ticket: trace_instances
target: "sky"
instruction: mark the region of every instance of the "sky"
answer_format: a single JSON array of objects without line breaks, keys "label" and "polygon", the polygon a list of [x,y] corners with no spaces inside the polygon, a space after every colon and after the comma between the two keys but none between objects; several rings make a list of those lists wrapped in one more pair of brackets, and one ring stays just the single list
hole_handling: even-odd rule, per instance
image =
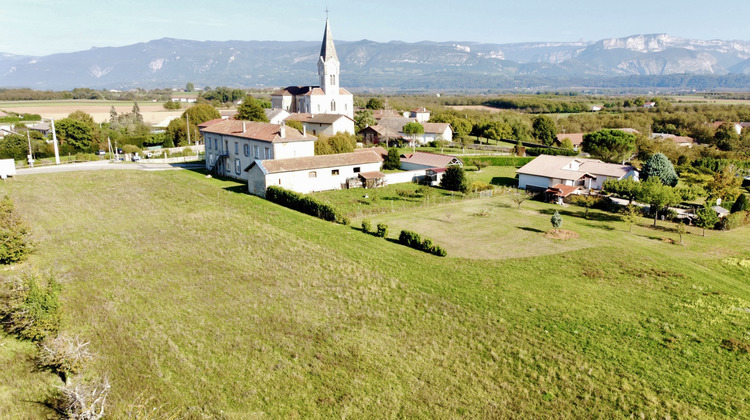
[{"label": "sky", "polygon": [[750,41],[750,27],[747,23],[750,7],[749,0],[714,1],[644,0],[615,1],[609,0],[518,0],[514,1],[494,0],[325,0],[321,1],[191,0],[0,0],[0,52],[21,55],[44,55],[85,50],[95,47],[123,46],[163,38],[224,41],[235,40],[317,41],[321,39],[328,8],[333,37],[337,40],[354,41],[365,39],[381,42],[396,41],[447,41],[493,43],[593,41],[639,34],[665,33],[678,37],[707,40],[713,39]]}]

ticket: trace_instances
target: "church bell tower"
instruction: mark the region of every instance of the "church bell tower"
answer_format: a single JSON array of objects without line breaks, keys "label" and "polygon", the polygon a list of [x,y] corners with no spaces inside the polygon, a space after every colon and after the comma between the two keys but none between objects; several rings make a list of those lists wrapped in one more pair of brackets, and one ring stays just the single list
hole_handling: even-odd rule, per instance
[{"label": "church bell tower", "polygon": [[326,20],[325,30],[318,63],[318,70],[320,81],[320,86],[326,95],[339,95],[339,83],[340,63],[337,56],[332,36],[328,19]]}]

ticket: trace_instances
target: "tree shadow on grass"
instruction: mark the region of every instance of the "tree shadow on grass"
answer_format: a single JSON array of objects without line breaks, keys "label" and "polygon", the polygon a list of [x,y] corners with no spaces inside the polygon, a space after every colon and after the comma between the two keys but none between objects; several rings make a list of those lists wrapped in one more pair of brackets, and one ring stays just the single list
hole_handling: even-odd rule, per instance
[{"label": "tree shadow on grass", "polygon": [[570,216],[592,221],[607,222],[613,222],[622,221],[622,217],[619,215],[593,211],[589,210],[588,217],[585,217],[585,210],[579,210],[561,209],[544,209],[539,212],[543,214],[551,215],[558,211],[561,216]]},{"label": "tree shadow on grass", "polygon": [[515,178],[507,177],[493,177],[490,182],[490,184],[500,186],[511,186],[515,187],[517,185],[517,181]]},{"label": "tree shadow on grass", "polygon": [[247,186],[240,184],[242,185],[237,185],[225,187],[224,190],[235,193],[245,194],[249,194]]},{"label": "tree shadow on grass", "polygon": [[595,229],[599,229],[608,231],[612,231],[616,229],[613,226],[589,223],[584,224],[584,225]]},{"label": "tree shadow on grass", "polygon": [[544,233],[544,231],[539,229],[528,227],[517,227],[518,229],[530,232],[540,233]]}]

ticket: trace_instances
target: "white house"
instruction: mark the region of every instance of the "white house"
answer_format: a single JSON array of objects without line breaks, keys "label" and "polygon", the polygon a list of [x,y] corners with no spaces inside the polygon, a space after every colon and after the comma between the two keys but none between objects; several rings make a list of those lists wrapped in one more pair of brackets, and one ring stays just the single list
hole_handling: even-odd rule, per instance
[{"label": "white house", "polygon": [[410,111],[408,117],[414,119],[418,122],[423,123],[427,122],[430,118],[431,112],[424,107],[419,107],[421,108],[414,109]]},{"label": "white house", "polygon": [[340,65],[331,33],[329,23],[327,19],[321,48],[318,61],[319,86],[289,86],[272,94],[272,108],[284,110],[291,113],[328,114],[341,114],[353,119],[354,115],[353,95],[345,89],[340,87]]},{"label": "white house", "polygon": [[281,109],[264,109],[266,116],[271,124],[281,124],[287,118],[290,116],[290,113],[285,110]]},{"label": "white house", "polygon": [[452,136],[453,133],[450,124],[446,123],[423,123],[424,133],[421,137],[417,139],[420,144],[426,144],[433,141],[438,140],[444,140],[450,142],[452,142],[453,137]]},{"label": "white house", "polygon": [[264,197],[266,190],[269,186],[275,185],[301,193],[339,189],[355,186],[363,186],[367,180],[384,178],[383,174],[379,172],[383,159],[376,151],[361,151],[360,152],[302,157],[286,159],[262,160],[255,160],[245,170],[247,174],[249,193]]},{"label": "white house", "polygon": [[201,127],[205,143],[206,169],[223,176],[246,180],[248,174],[242,170],[256,160],[275,159],[286,159],[314,155],[314,147],[315,137],[301,133],[294,129],[283,124],[279,125],[267,123],[235,120],[212,120],[212,124]]},{"label": "white house", "polygon": [[[409,123],[418,122],[415,118],[399,117],[383,117],[375,127],[374,125],[369,133],[364,133],[366,140],[368,135],[373,138],[380,137],[376,134],[381,134],[388,131],[397,133],[401,138],[412,140],[411,136],[404,133],[404,126]],[[415,135],[414,139],[418,145],[423,145],[439,139],[445,140],[451,143],[453,133],[450,124],[444,123],[421,123],[424,129],[424,133]]]},{"label": "white house", "polygon": [[354,120],[345,115],[335,114],[319,114],[315,115],[307,113],[296,113],[288,115],[286,121],[292,120],[301,122],[305,131],[316,136],[322,135],[331,136],[340,132],[355,134],[355,124]]},{"label": "white house", "polygon": [[580,186],[587,189],[601,189],[603,184],[606,180],[611,179],[639,178],[638,171],[630,165],[613,164],[594,159],[589,159],[574,157],[541,155],[536,158],[516,171],[519,179],[518,187],[522,189],[543,190],[559,185],[568,186]]}]

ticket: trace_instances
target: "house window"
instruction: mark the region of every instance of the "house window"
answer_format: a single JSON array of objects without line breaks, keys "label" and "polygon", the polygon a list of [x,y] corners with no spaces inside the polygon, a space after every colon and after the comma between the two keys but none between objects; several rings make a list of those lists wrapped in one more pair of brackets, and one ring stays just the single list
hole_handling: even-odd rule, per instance
[{"label": "house window", "polygon": [[213,153],[209,153],[209,165],[212,166],[214,162],[214,157]]},{"label": "house window", "polygon": [[334,169],[331,171],[331,175],[333,176],[335,176],[339,175],[339,169]]},{"label": "house window", "polygon": [[335,85],[336,81],[335,83],[335,75],[331,75],[330,78],[330,83],[333,85]]},{"label": "house window", "polygon": [[266,147],[265,150],[265,159],[271,159],[270,148]]},{"label": "house window", "polygon": [[317,175],[316,171],[311,171],[308,173],[308,177],[311,178],[316,178],[317,176]]},{"label": "house window", "polygon": [[335,100],[332,100],[331,103],[331,111],[336,111],[336,107]]},{"label": "house window", "polygon": [[235,159],[235,170],[236,174],[240,174],[241,169],[240,160],[241,159],[237,159],[239,158]]},{"label": "house window", "polygon": [[318,103],[317,108],[318,112],[320,112],[320,106]]},{"label": "house window", "polygon": [[259,146],[255,145],[257,146],[254,146],[254,157],[255,159],[259,159],[260,158],[259,151]]},{"label": "house window", "polygon": [[235,147],[235,152],[233,153],[238,154],[239,154],[239,147],[238,142],[236,142],[234,143]]},{"label": "house window", "polygon": [[250,155],[250,146],[248,144],[244,144],[246,145],[243,145],[243,150],[246,157],[249,157]]},{"label": "house window", "polygon": [[218,143],[218,139],[214,139],[214,149],[218,149],[217,150],[219,149]]},{"label": "house window", "polygon": [[360,167],[354,167],[353,170],[354,173],[359,173],[360,171]]}]

